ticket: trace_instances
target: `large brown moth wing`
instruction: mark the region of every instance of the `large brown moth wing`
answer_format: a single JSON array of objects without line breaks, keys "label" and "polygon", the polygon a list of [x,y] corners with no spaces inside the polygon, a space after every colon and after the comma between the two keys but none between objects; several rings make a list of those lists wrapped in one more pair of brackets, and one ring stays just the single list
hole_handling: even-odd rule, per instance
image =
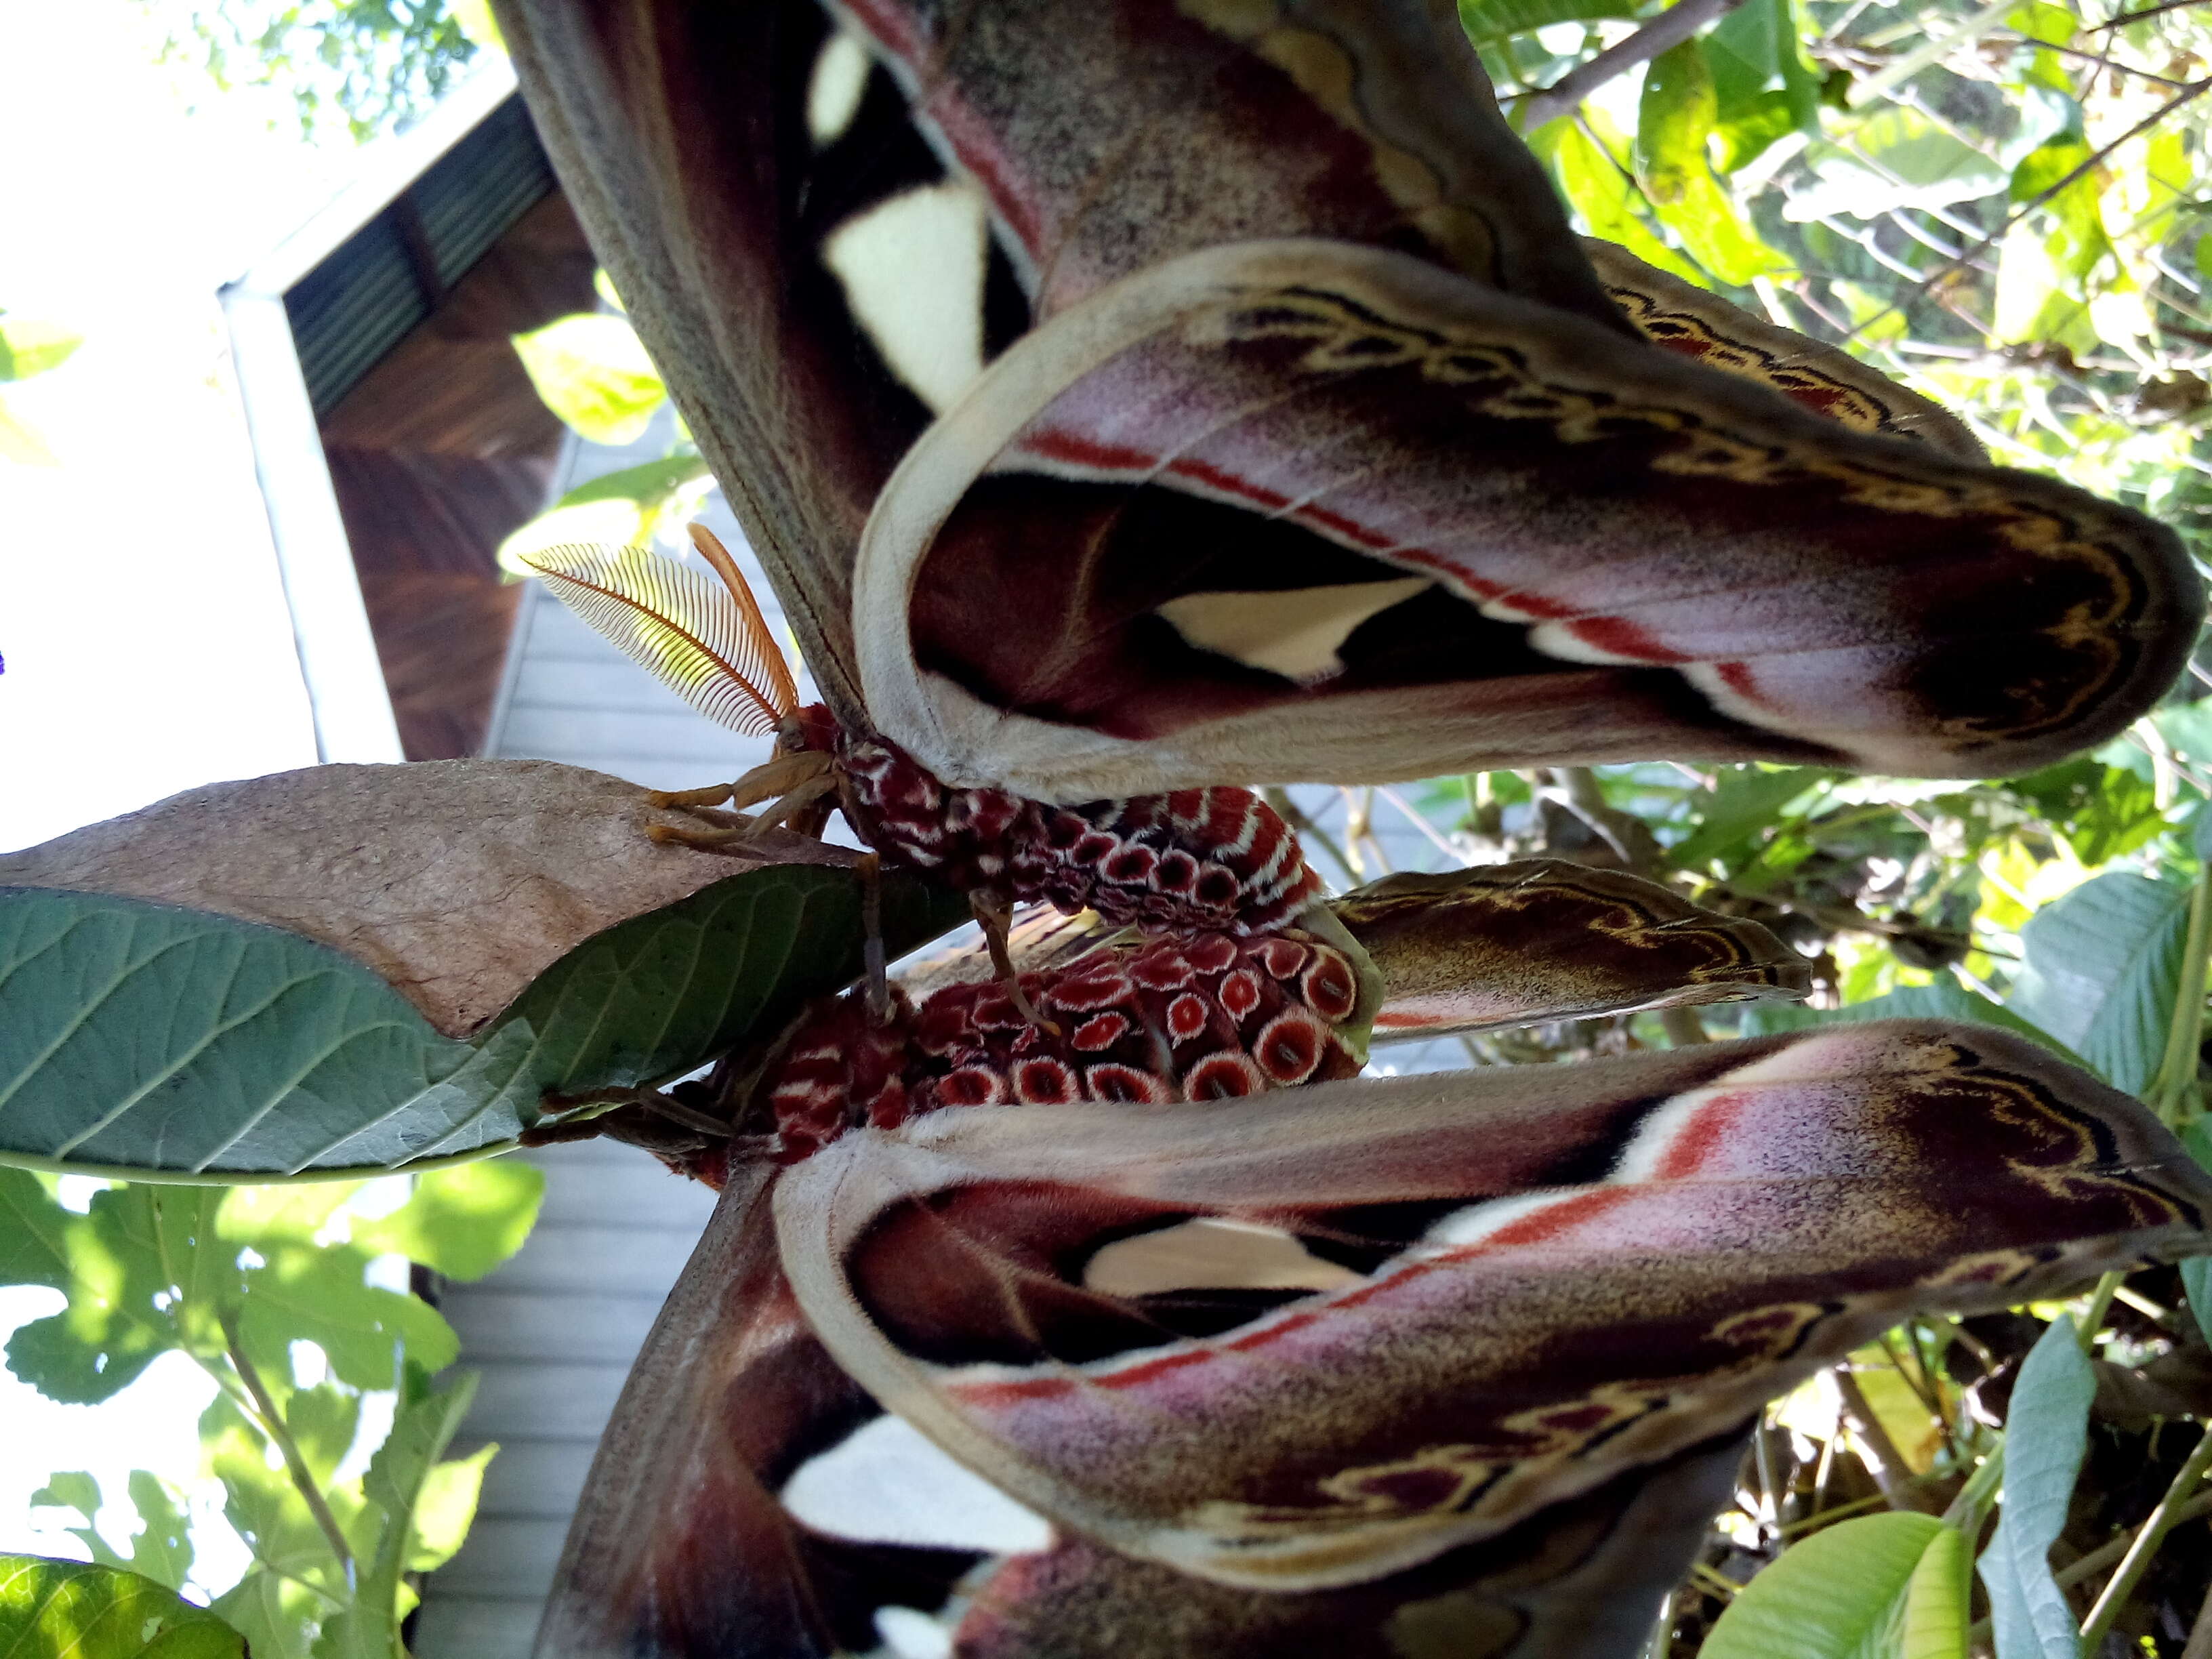
[{"label": "large brown moth wing", "polygon": [[766,1187],[773,1169],[763,1164],[737,1173],[647,1341],[603,1438],[570,1529],[534,1650],[537,1659],[688,1659],[743,1653],[749,1659],[819,1659],[873,1647],[872,1607],[903,1598],[933,1605],[968,1562],[923,1553],[858,1545],[811,1533],[781,1508],[775,1493],[793,1468],[875,1413],[875,1407],[823,1352],[798,1312],[776,1261]]},{"label": "large brown moth wing", "polygon": [[1738,1000],[1801,1000],[1811,991],[1810,964],[1758,922],[1705,909],[1643,877],[1540,858],[1436,874],[1399,873],[1327,902],[1330,908],[1369,955],[1384,983],[1375,1039],[1417,1038]]},{"label": "large brown moth wing", "polygon": [[1742,1436],[1730,1433],[1651,1467],[1629,1472],[1586,1496],[1546,1510],[1507,1533],[1377,1581],[1336,1590],[1282,1594],[1224,1586],[1070,1537],[1052,1552],[1007,1559],[976,1590],[956,1634],[959,1659],[1271,1659],[1287,1653],[1321,1653],[1345,1659],[1632,1659],[1645,1650],[1661,1599],[1678,1583],[1729,1495],[1741,1460]]},{"label": "large brown moth wing", "polygon": [[1491,83],[1449,0],[1121,0],[1075,7],[1059,0],[839,0],[838,9],[889,63],[932,145],[985,192],[999,233],[1040,316],[1048,316],[1117,279],[1192,249],[1257,237],[1308,234],[1401,249],[1477,280],[1620,329],[1541,171],[1500,115]]},{"label": "large brown moth wing", "polygon": [[2146,518],[2046,478],[1961,461],[1922,444],[1855,432],[1762,387],[1382,248],[1289,240],[1217,246],[1128,276],[1017,341],[910,451],[872,513],[857,570],[855,629],[871,717],[944,779],[1065,801],[1289,777],[1375,782],[1495,766],[1671,757],[1814,761],[1904,775],[1988,775],[2027,769],[2110,735],[2152,703],[2179,670],[2202,617],[2203,587],[2175,536]]},{"label": "large brown moth wing", "polygon": [[533,115],[568,194],[778,592],[825,698],[849,728],[866,727],[851,635],[851,560],[867,507],[908,442],[1034,313],[1076,301],[1115,276],[1230,236],[1316,234],[1386,245],[1630,334],[1592,274],[1540,168],[1504,125],[1448,0],[1283,0],[1283,3],[871,0],[829,10],[813,0],[496,0],[496,11]]},{"label": "large brown moth wing", "polygon": [[1840,349],[1766,320],[1650,264],[1615,244],[1586,237],[1581,245],[1613,302],[1646,338],[1670,351],[1779,392],[1802,406],[1856,430],[1917,440],[1963,461],[1983,461],[1986,453],[1964,422],[1940,405],[1905,388]]},{"label": "large brown moth wing", "polygon": [[824,1346],[889,1409],[1047,1520],[1113,1549],[1223,1584],[1281,1594],[1369,1583],[1505,1533],[1539,1512],[1737,1428],[1761,1405],[1909,1314],[1995,1310],[2144,1257],[2211,1250],[2212,1182],[2140,1104],[2006,1033],[1927,1021],[1826,1029],[1585,1065],[1317,1085],[1258,1098],[1156,1108],[948,1109],[886,1133],[853,1133],[787,1173],[774,1194],[778,1238],[794,1294]]}]

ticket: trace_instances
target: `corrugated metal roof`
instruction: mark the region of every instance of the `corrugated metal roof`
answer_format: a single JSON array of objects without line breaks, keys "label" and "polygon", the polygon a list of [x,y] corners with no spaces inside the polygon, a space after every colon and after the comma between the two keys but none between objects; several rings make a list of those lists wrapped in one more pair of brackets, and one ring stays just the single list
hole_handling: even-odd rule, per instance
[{"label": "corrugated metal roof", "polygon": [[519,95],[510,95],[285,293],[285,306],[313,407],[318,417],[328,413],[369,368],[428,316],[438,300],[524,213],[554,188],[552,172]]}]

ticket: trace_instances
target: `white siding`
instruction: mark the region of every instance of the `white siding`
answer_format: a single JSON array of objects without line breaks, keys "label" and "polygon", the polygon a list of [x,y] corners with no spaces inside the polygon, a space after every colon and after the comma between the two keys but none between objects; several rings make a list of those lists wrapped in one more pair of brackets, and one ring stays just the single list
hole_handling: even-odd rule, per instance
[{"label": "white siding", "polygon": [[[539,1226],[516,1258],[480,1285],[452,1286],[443,1308],[462,1338],[462,1364],[483,1373],[478,1397],[458,1446],[460,1452],[497,1440],[477,1520],[461,1553],[428,1581],[413,1646],[419,1659],[523,1659],[595,1443],[637,1349],[712,1209],[712,1194],[669,1176],[647,1156],[618,1146],[586,1143],[532,1154],[549,1176]],[[534,581],[520,608],[506,680],[486,747],[490,755],[553,759],[629,778],[648,787],[679,788],[731,779],[769,755],[769,739],[742,738],[713,724],[611,648]],[[1373,820],[1391,869],[1439,869],[1456,864],[1379,796]],[[664,453],[665,418],[627,452],[576,446],[560,489]],[[780,608],[719,495],[703,516],[739,556],[772,627],[787,639]],[[1389,1070],[1427,1070],[1465,1063],[1457,1044],[1444,1042],[1385,1050]],[[1304,787],[1294,793],[1301,805],[1340,841],[1346,808],[1339,790]],[[1316,863],[1333,882],[1342,873],[1317,853]]]}]

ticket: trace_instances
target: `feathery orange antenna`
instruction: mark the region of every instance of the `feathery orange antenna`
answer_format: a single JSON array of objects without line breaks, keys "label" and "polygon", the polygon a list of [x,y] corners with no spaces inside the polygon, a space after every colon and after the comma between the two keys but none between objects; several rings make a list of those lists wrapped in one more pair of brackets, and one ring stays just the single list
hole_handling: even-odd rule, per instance
[{"label": "feathery orange antenna", "polygon": [[695,522],[688,526],[692,544],[720,579],[744,617],[742,627],[748,644],[747,667],[757,669],[770,691],[769,700],[780,718],[795,710],[798,702],[797,684],[787,660],[779,647],[738,566],[722,542],[704,524]]},{"label": "feathery orange antenna", "polygon": [[643,549],[565,544],[523,556],[522,560],[586,623],[708,717],[743,735],[768,735],[797,706],[794,678],[730,554],[712,535],[694,526],[694,538],[720,581]]}]

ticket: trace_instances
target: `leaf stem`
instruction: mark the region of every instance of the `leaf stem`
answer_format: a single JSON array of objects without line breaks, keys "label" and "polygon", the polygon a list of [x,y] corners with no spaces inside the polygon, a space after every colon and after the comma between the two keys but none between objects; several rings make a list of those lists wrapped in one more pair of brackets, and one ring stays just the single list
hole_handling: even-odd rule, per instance
[{"label": "leaf stem", "polygon": [[279,1449],[294,1485],[305,1501],[340,1565],[349,1590],[357,1588],[356,1566],[352,1553],[325,1497],[258,1370],[246,1352],[240,1336],[234,1314],[226,1310],[218,1314],[230,1363],[253,1400],[264,1431]]},{"label": "leaf stem", "polygon": [[2148,1103],[2169,1127],[2178,1124],[2181,1107],[2196,1077],[2202,1037],[2206,988],[2208,945],[2212,945],[2212,867],[2202,868],[2191,895],[2181,974],[2161,1062],[2148,1091]]},{"label": "leaf stem", "polygon": [[2189,1494],[2212,1465],[2212,1428],[2206,1428],[2151,1516],[2142,1524],[2116,1571],[2101,1591],[2081,1631],[2084,1652],[2094,1652],[2169,1530],[2180,1518],[2179,1511]]}]

